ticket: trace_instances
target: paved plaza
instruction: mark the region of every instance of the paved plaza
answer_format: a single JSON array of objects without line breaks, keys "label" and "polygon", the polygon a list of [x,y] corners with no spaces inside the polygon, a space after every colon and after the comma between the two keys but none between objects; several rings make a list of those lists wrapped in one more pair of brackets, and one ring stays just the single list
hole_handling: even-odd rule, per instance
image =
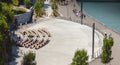
[{"label": "paved plaza", "polygon": [[[18,50],[22,51],[20,52],[19,53],[20,57],[18,58],[16,58],[16,62],[18,62],[18,64],[16,65],[20,65],[20,62],[22,58],[22,56],[21,52],[24,53],[29,52],[27,51],[31,50],[36,52],[36,57],[37,65],[69,65],[72,61],[73,55],[74,57],[74,52],[78,49],[85,49],[88,53],[89,57],[89,61],[91,61],[92,39],[92,28],[91,28],[87,26],[76,23],[70,21],[58,19],[50,18],[52,19],[49,19],[45,21],[43,21],[37,24],[30,27],[26,28],[26,30],[33,30],[41,28],[46,28],[51,34],[51,38],[49,43],[43,47],[37,50],[28,48],[21,47],[20,46]],[[95,52],[96,52],[100,49],[102,45],[102,41],[103,37],[102,34],[100,34],[97,30],[95,33]]]},{"label": "paved plaza", "polygon": [[[20,64],[24,53],[29,52],[27,51],[31,50],[35,52],[36,52],[36,57],[37,65],[70,65],[71,62],[74,55],[75,50],[80,49],[85,49],[88,53],[89,57],[89,61],[91,61],[91,53],[92,47],[91,49],[92,43],[92,29],[90,27],[83,25],[80,24],[80,18],[76,17],[73,12],[72,10],[74,9],[73,4],[73,3],[68,4],[70,5],[64,6],[59,6],[59,11],[63,18],[71,18],[73,22],[65,20],[51,18],[47,17],[47,19],[42,21],[36,20],[38,21],[31,26],[29,26],[26,28],[22,30],[30,30],[42,28],[46,28],[51,34],[50,42],[46,45],[38,50],[32,49],[21,47],[20,46],[17,50],[20,57],[15,59],[17,60],[15,61],[17,64],[18,65],[22,65]],[[120,55],[119,51],[120,47],[119,41],[120,37],[119,33],[117,33],[108,27],[94,19],[91,16],[84,12],[86,14],[86,18],[83,20],[84,25],[86,23],[90,25],[93,23],[97,24],[96,25],[95,27],[97,30],[98,28],[100,32],[105,33],[103,32],[111,33],[113,38],[114,38],[114,45],[112,49],[112,55],[113,59],[110,63],[112,64],[110,65],[120,65],[119,58],[120,60]],[[102,34],[97,31],[95,33],[95,54],[96,56],[96,52],[99,51],[102,45],[102,42],[103,38]],[[105,65],[101,62],[100,58],[97,58],[97,59],[89,63],[89,65]],[[76,3],[76,8],[79,9],[79,7]],[[48,11],[50,8],[47,9],[47,12],[51,12],[52,11]],[[77,21],[79,22],[75,23],[73,23]],[[13,47],[13,49],[17,48],[15,47]],[[14,50],[13,50],[13,51],[15,54]],[[16,65],[15,63],[14,65]],[[108,63],[107,65],[109,65]]]}]

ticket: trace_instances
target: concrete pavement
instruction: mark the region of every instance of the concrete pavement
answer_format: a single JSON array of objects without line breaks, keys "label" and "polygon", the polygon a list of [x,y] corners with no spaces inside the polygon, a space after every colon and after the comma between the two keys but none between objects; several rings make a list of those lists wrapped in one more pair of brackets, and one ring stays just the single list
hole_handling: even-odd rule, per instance
[{"label": "concrete pavement", "polygon": [[[108,27],[102,23],[100,23],[100,22],[89,15],[84,11],[84,13],[86,16],[84,20],[83,21],[84,24],[90,26],[93,24],[91,23],[95,23],[96,26],[95,26],[97,30],[98,30],[102,33],[104,34],[104,32],[106,32],[111,33],[113,38],[114,38],[114,45],[112,49],[112,55],[113,59],[110,63],[112,64],[110,65],[120,65],[120,61],[119,63],[120,57],[120,51],[119,53],[120,45],[120,33],[115,31],[112,29]],[[59,11],[62,15],[63,13],[64,18],[67,17],[67,18],[71,18],[71,20],[76,21],[77,21],[79,24],[81,19],[75,16],[72,11],[74,9],[73,4],[73,3],[68,4],[70,5],[64,6],[59,6]],[[101,62],[100,58],[99,58],[95,60],[94,61],[89,63],[89,65],[105,65],[102,63]],[[80,8],[76,3],[76,7],[79,11],[80,9]]]}]

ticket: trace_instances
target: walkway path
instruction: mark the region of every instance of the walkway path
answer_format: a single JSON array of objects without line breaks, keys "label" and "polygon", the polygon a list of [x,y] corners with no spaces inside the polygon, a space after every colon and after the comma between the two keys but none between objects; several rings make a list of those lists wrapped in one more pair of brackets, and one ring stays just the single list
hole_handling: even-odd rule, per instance
[{"label": "walkway path", "polygon": [[[120,61],[119,63],[120,57],[120,49],[119,51],[120,47],[120,34],[118,33],[117,33],[103,24],[94,19],[90,16],[86,14],[86,18],[84,20],[84,24],[90,25],[91,27],[92,23],[95,23],[96,25],[96,29],[100,29],[98,30],[103,33],[106,32],[108,32],[112,34],[112,36],[114,39],[114,45],[112,49],[112,54],[113,60],[111,61],[111,65],[120,65]],[[70,5],[64,6],[59,6],[59,9],[60,13],[65,17],[63,18],[67,17],[68,19],[68,17],[72,19],[70,20],[77,21],[79,24],[80,22],[80,18],[79,18],[74,15],[72,10],[74,9],[73,4],[73,3],[68,4]],[[99,58],[94,61],[88,64],[91,65],[105,65],[102,63],[101,62],[100,58]],[[80,10],[79,6],[76,4],[76,8]]]}]

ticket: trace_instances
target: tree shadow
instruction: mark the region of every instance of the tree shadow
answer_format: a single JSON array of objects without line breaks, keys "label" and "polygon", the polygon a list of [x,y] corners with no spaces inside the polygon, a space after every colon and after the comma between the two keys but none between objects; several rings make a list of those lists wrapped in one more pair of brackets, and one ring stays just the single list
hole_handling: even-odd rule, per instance
[{"label": "tree shadow", "polygon": [[19,47],[17,45],[13,44],[12,49],[12,57],[10,63],[9,61],[9,65],[17,65],[19,63],[16,61],[17,60],[15,59],[20,57],[19,52]]},{"label": "tree shadow", "polygon": [[10,65],[17,65],[19,63],[15,61],[13,61],[8,64]]},{"label": "tree shadow", "polygon": [[18,53],[19,53],[19,47],[17,45],[13,45],[12,50],[12,55],[17,58],[20,57]]}]

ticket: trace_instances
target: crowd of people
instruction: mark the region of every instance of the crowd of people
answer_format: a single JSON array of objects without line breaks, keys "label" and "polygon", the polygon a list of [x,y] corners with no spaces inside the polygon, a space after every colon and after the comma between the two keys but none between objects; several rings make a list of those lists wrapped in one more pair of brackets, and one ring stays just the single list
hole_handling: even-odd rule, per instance
[{"label": "crowd of people", "polygon": [[74,13],[76,17],[79,17],[82,18],[80,17],[85,18],[86,17],[85,14],[84,14],[80,11],[76,9],[73,9],[73,13]]}]

